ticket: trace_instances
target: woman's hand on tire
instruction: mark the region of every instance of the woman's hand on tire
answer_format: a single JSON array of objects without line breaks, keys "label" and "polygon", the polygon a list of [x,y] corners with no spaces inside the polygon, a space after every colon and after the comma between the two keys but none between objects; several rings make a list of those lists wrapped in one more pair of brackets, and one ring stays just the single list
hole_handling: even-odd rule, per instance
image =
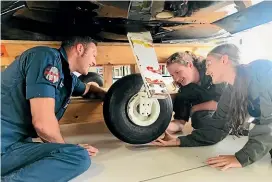
[{"label": "woman's hand on tire", "polygon": [[164,137],[160,137],[151,143],[153,144],[153,145],[166,147],[179,146],[180,144],[180,139],[171,135],[167,132],[166,131]]}]

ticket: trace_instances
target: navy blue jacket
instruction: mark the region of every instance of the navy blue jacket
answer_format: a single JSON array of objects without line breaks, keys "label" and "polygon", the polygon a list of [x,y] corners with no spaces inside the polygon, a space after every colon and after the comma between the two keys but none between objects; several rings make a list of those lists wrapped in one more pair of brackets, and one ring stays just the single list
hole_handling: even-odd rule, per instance
[{"label": "navy blue jacket", "polygon": [[1,73],[1,154],[10,146],[18,141],[23,140],[29,137],[38,137],[32,124],[32,120],[29,100],[33,98],[43,98],[47,97],[55,99],[55,114],[58,120],[60,120],[64,113],[70,101],[70,96],[76,96],[83,95],[85,88],[85,84],[80,81],[74,74],[70,72],[66,53],[63,48],[58,49],[40,46],[41,47],[35,47],[25,51],[6,69]]}]

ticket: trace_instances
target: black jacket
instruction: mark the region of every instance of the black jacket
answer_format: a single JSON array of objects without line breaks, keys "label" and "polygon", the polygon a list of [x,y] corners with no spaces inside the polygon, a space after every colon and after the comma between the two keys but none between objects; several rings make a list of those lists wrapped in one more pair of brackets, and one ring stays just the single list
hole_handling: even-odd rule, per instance
[{"label": "black jacket", "polygon": [[174,111],[175,113],[174,118],[176,119],[188,121],[190,115],[191,107],[198,104],[214,100],[214,101],[218,102],[223,91],[226,86],[226,84],[213,84],[210,76],[206,75],[206,70],[205,61],[198,63],[194,63],[195,66],[199,72],[200,76],[200,82],[199,84],[191,83],[185,86],[180,86],[180,88],[175,99],[174,104]]}]

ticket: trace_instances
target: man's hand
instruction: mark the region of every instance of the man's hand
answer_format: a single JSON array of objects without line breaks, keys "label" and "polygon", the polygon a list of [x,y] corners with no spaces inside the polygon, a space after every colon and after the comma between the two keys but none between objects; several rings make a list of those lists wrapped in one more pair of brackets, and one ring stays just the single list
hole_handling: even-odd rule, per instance
[{"label": "man's hand", "polygon": [[96,156],[99,151],[98,149],[87,144],[77,144],[80,146],[86,149],[88,152],[90,156]]},{"label": "man's hand", "polygon": [[83,95],[83,96],[88,97],[88,95],[92,95],[93,94],[98,97],[102,99],[104,99],[105,95],[106,95],[107,91],[100,87],[99,86],[97,83],[93,82],[90,82],[86,84],[86,89],[84,94]]},{"label": "man's hand", "polygon": [[230,168],[242,168],[242,166],[234,155],[221,155],[217,157],[209,158],[206,162],[207,164],[214,168],[218,168],[222,170],[223,171],[224,171]]},{"label": "man's hand", "polygon": [[166,131],[165,134],[163,138],[160,137],[151,143],[154,145],[159,146],[165,146],[163,147],[170,146],[179,146],[180,144],[180,139],[176,137],[174,137],[168,133]]},{"label": "man's hand", "polygon": [[86,84],[91,85],[92,85],[96,87],[99,87],[98,83],[94,82],[89,82]]}]

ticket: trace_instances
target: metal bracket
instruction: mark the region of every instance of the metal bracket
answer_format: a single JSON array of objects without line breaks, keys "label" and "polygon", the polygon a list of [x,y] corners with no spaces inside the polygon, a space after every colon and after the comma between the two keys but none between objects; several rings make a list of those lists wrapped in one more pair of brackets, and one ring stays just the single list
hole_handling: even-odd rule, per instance
[{"label": "metal bracket", "polygon": [[130,44],[133,51],[134,57],[135,55],[136,62],[144,82],[145,90],[147,93],[149,98],[151,97],[159,99],[163,99],[167,98],[169,94],[166,87],[166,84],[164,83],[159,64],[157,58],[155,50],[153,44],[152,37],[150,32],[141,32],[135,33],[129,32],[127,35]]},{"label": "metal bracket", "polygon": [[140,98],[139,113],[144,116],[147,116],[151,114],[152,105],[153,101],[153,99],[149,99],[147,96],[146,92],[140,92],[137,94],[141,97]]}]

